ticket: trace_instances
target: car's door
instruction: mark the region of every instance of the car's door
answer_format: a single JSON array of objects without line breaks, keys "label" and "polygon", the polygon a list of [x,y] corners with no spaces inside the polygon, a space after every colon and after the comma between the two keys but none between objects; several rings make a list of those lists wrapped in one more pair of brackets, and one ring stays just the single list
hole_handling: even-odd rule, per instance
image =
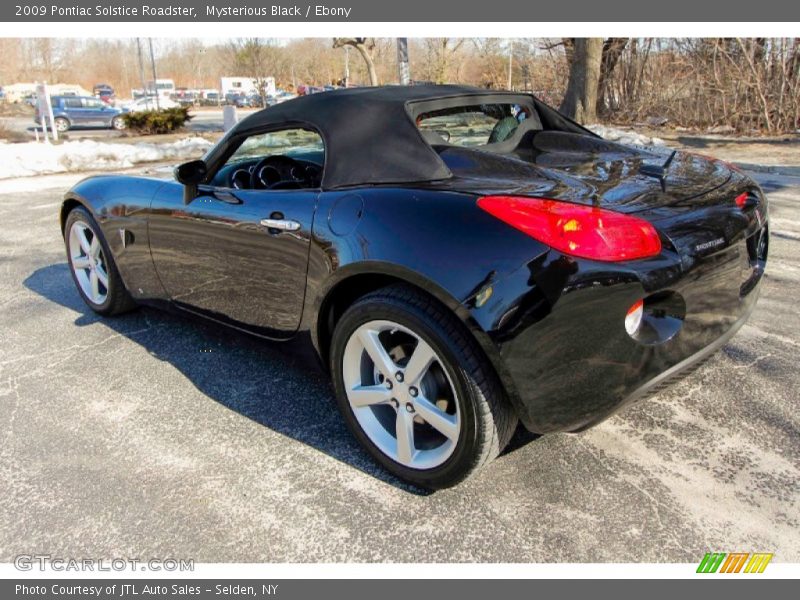
[{"label": "car's door", "polygon": [[[295,189],[239,189],[231,185],[231,176],[239,163],[246,170],[258,157],[241,156],[238,151],[208,184],[201,187],[199,196],[185,205],[183,185],[168,182],[157,194],[152,202],[148,226],[151,252],[157,273],[168,295],[177,306],[275,338],[289,337],[297,330],[302,315],[311,232],[318,193],[318,182]],[[291,152],[284,139],[274,148],[261,149],[265,155]],[[321,139],[317,135],[318,155],[323,156]]]},{"label": "car's door", "polygon": [[82,126],[87,124],[87,115],[84,109],[81,99],[77,97],[66,97],[61,100],[64,112],[72,125],[77,125]]},{"label": "car's door", "polygon": [[82,101],[86,124],[96,126],[109,124],[110,120],[110,111],[105,110],[107,105],[100,100],[93,98],[83,98]]}]

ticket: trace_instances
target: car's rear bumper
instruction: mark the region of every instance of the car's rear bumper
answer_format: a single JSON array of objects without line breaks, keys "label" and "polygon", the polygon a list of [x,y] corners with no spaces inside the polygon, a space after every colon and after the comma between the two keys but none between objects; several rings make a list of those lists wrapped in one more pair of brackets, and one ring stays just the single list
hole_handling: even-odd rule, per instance
[{"label": "car's rear bumper", "polygon": [[657,393],[681,378],[693,372],[731,339],[746,322],[755,307],[755,301],[753,301],[747,310],[724,334],[708,345],[657,375],[636,389],[625,399],[626,403],[645,398]]},{"label": "car's rear bumper", "polygon": [[[487,313],[475,312],[500,353],[496,363],[523,424],[533,432],[574,431],[593,426],[633,401],[654,393],[703,362],[733,336],[753,311],[763,276],[763,263],[756,265],[748,258],[745,238],[738,243],[688,266],[676,256],[664,256],[622,267],[586,262],[561,255],[544,257],[535,265],[529,265],[494,286],[493,295],[498,301],[487,303]],[[686,310],[677,332],[649,344],[635,340],[624,330],[627,311],[638,299],[665,296],[681,298]]]}]

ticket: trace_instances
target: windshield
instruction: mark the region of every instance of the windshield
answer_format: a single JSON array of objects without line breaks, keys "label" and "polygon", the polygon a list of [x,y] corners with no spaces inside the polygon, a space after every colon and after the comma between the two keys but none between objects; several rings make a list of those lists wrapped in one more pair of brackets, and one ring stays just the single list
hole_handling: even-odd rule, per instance
[{"label": "windshield", "polygon": [[258,158],[277,155],[311,157],[322,156],[324,152],[324,146],[320,135],[313,131],[295,128],[251,136],[244,141],[228,160],[228,164]]}]

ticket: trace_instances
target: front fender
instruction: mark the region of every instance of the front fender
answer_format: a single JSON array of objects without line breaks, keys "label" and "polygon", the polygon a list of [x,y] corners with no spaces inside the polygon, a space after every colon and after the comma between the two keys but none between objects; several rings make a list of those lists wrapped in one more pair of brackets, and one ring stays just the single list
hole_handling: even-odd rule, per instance
[{"label": "front fender", "polygon": [[165,293],[156,275],[150,254],[147,226],[147,217],[152,199],[158,190],[165,184],[165,180],[149,178],[114,175],[100,175],[83,179],[66,192],[61,208],[61,228],[64,235],[64,226],[68,212],[78,204],[88,210],[98,224],[110,250],[124,284],[135,299],[165,299]]}]

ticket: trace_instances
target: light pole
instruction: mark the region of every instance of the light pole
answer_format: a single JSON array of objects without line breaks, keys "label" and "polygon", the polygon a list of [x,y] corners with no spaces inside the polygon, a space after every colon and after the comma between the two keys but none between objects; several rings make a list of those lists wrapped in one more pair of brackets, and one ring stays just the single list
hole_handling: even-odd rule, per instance
[{"label": "light pole", "polygon": [[152,38],[148,38],[149,45],[149,49],[152,71],[153,77],[153,81],[155,96],[156,109],[160,111],[159,91],[157,81],[157,75],[154,54]]},{"label": "light pole", "polygon": [[141,40],[137,36],[136,40],[139,69],[140,81],[142,88],[142,93],[146,99],[147,96],[147,89],[144,72],[144,63],[142,53]]},{"label": "light pole", "polygon": [[397,56],[399,83],[402,85],[409,85],[410,81],[409,56],[408,53],[408,39],[404,37],[402,38],[397,38]]}]

